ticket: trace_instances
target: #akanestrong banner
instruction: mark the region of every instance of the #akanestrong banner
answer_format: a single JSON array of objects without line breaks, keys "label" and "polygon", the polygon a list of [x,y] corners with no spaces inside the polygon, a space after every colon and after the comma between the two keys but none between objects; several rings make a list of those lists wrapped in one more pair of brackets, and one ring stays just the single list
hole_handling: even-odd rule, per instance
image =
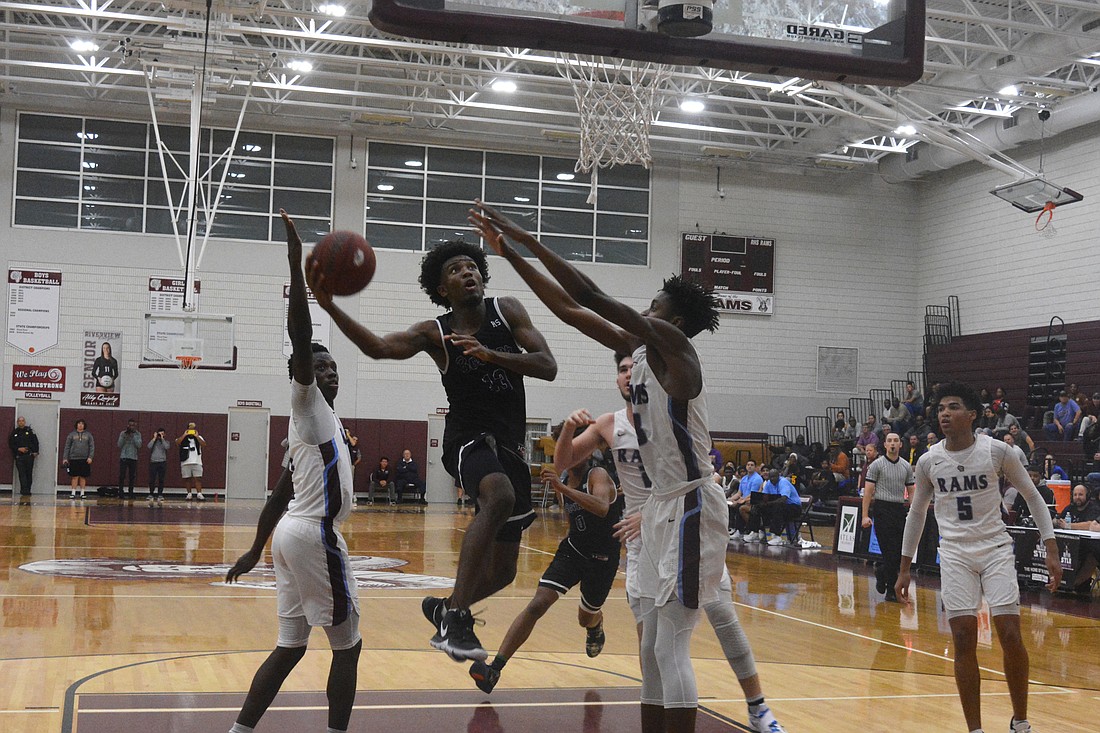
[{"label": "#akanestrong banner", "polygon": [[9,297],[7,331],[7,342],[13,347],[29,355],[36,355],[58,344],[59,335],[59,320],[62,273],[58,271],[40,271],[23,268],[11,268],[9,272]]},{"label": "#akanestrong banner", "polygon": [[85,330],[82,348],[82,359],[81,406],[102,407],[121,407],[119,360],[122,350],[122,335],[121,331],[97,330]]}]

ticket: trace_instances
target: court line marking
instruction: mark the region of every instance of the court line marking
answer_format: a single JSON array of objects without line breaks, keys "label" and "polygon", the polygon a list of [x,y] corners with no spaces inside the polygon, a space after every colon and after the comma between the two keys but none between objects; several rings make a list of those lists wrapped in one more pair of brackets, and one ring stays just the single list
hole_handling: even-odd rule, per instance
[{"label": "court line marking", "polygon": [[0,715],[25,714],[56,714],[60,712],[60,708],[48,708],[46,709],[35,709],[13,710],[0,710]]}]

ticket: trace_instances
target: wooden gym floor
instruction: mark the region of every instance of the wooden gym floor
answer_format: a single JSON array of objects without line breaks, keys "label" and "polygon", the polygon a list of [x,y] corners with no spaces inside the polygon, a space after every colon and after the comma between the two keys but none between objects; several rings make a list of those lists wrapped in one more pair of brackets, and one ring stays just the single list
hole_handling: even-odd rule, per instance
[{"label": "wooden gym floor", "polygon": [[[270,572],[253,572],[244,586],[220,585],[225,570],[251,542],[259,503],[191,504],[178,500],[156,507],[110,499],[74,501],[36,497],[31,503],[0,499],[0,730],[10,733],[132,731],[228,731],[255,670],[276,641],[275,601]],[[358,507],[344,527],[361,589],[363,649],[352,731],[394,730],[483,733],[636,732],[639,676],[634,626],[619,578],[605,607],[607,647],[597,659],[586,658],[583,633],[576,624],[576,590],[553,607],[508,667],[492,697],[478,692],[463,667],[428,647],[431,628],[419,611],[423,595],[444,594],[471,511],[437,505],[427,508]],[[828,551],[734,545],[728,557],[738,611],[752,643],[768,699],[790,733],[965,731],[953,683],[950,640],[933,579],[919,577],[915,609],[882,602],[867,565],[833,558]],[[1043,595],[1026,595],[1023,623],[1031,655],[1031,720],[1036,732],[1100,730],[1100,603]],[[515,614],[526,604],[566,527],[559,512],[550,508],[525,535],[516,584],[482,605],[479,637],[494,651]],[[311,648],[258,728],[269,732],[323,730],[328,655],[324,633],[314,632]],[[710,628],[703,621],[694,636],[693,655],[701,699],[700,733],[747,730],[743,699]],[[1000,652],[983,617],[980,651],[985,729],[1006,730],[1010,715]]]}]

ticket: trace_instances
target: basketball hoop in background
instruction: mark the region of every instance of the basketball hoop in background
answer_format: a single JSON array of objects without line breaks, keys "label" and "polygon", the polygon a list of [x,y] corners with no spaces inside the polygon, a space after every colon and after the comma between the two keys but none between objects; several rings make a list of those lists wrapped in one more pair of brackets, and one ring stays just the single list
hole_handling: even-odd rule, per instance
[{"label": "basketball hoop in background", "polygon": [[1057,232],[1053,224],[1053,217],[1057,204],[1051,201],[1047,201],[1044,205],[1042,210],[1035,219],[1035,228],[1038,233],[1045,237],[1049,238],[1055,236]]},{"label": "basketball hoop in background", "polygon": [[590,174],[591,184],[588,203],[596,204],[599,169],[617,165],[640,164],[648,169],[652,161],[650,146],[650,130],[660,98],[671,71],[668,65],[650,62],[632,62],[623,58],[579,55],[559,51],[559,71],[572,85],[580,118],[580,150],[574,171]]},{"label": "basketball hoop in background", "polygon": [[173,350],[174,354],[173,358],[177,361],[181,377],[187,380],[193,379],[197,372],[202,359],[202,351],[203,343],[202,339],[194,338],[179,337],[174,340]]}]

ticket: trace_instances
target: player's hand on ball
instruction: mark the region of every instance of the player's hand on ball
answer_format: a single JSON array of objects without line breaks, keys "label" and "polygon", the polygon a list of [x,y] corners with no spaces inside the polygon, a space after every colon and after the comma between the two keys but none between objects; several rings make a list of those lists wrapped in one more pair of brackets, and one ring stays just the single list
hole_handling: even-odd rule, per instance
[{"label": "player's hand on ball", "polygon": [[639,512],[626,516],[614,525],[615,530],[613,536],[620,541],[628,541],[641,537],[642,514]]},{"label": "player's hand on ball", "polygon": [[318,262],[316,262],[311,253],[306,260],[306,281],[318,305],[323,309],[328,309],[331,305],[333,301],[333,295],[327,285],[323,271]]},{"label": "player's hand on ball", "polygon": [[227,573],[226,578],[226,583],[234,583],[240,576],[249,572],[255,567],[260,558],[260,553],[251,550],[240,557]]}]

